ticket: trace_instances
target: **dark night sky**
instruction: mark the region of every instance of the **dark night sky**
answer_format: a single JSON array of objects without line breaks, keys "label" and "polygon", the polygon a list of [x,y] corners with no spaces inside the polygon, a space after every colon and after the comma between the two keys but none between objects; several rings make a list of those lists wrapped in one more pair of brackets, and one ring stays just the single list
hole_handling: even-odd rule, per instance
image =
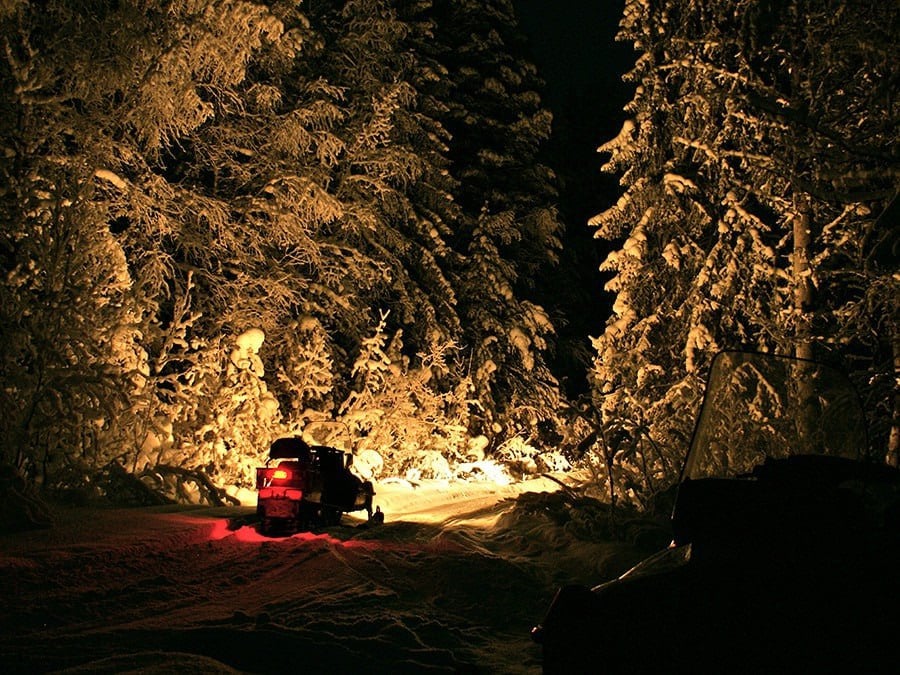
[{"label": "dark night sky", "polygon": [[514,0],[523,32],[527,35],[536,61],[546,81],[548,102],[556,106],[573,93],[584,93],[594,89],[619,89],[622,72],[633,62],[631,46],[614,41],[625,0],[563,0],[557,3],[544,0]]},{"label": "dark night sky", "polygon": [[545,81],[543,96],[555,119],[553,142],[557,155],[564,158],[575,157],[577,166],[558,168],[570,182],[575,176],[566,176],[567,170],[585,172],[578,180],[584,184],[572,187],[566,196],[579,202],[577,213],[571,215],[589,217],[617,198],[616,181],[607,179],[588,185],[598,172],[604,160],[595,150],[599,145],[617,134],[625,117],[622,107],[631,99],[631,88],[622,82],[622,76],[634,64],[635,54],[630,44],[614,41],[625,0],[564,0],[552,3],[545,0],[514,0],[522,29],[528,39],[532,57]]},{"label": "dark night sky", "polygon": [[618,197],[617,182],[604,175],[599,183],[594,181],[604,160],[596,151],[597,146],[618,134],[625,116],[622,108],[631,98],[631,88],[622,82],[622,76],[634,64],[635,54],[630,44],[614,41],[625,0],[567,0],[551,3],[546,0],[515,0],[521,28],[528,38],[531,54],[545,82],[544,97],[555,118],[553,142],[557,156],[562,159],[573,158],[573,166],[556,166],[566,180],[580,183],[570,187],[565,196],[580,203],[572,206],[571,216],[587,218],[604,209]]}]

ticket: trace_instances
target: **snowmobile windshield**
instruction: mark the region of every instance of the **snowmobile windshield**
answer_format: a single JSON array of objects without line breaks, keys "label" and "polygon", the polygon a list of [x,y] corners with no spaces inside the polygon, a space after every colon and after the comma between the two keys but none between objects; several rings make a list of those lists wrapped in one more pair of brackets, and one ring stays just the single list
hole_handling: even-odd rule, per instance
[{"label": "snowmobile windshield", "polygon": [[867,444],[865,418],[858,394],[846,375],[831,367],[810,361],[767,354],[739,352],[722,352],[716,356],[711,365],[705,397],[681,479],[732,478],[750,475],[754,468],[769,459],[781,459],[798,455],[821,455],[859,459],[865,454]]}]

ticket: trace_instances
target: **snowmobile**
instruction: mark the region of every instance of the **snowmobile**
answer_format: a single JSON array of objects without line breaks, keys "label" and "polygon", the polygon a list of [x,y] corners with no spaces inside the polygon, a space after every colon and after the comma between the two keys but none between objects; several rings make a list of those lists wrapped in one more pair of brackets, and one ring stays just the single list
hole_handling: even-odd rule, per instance
[{"label": "snowmobile", "polygon": [[258,530],[265,535],[277,532],[295,532],[323,526],[339,524],[344,513],[365,510],[371,519],[374,490],[371,482],[362,480],[351,471],[352,455],[337,448],[321,445],[310,445],[300,437],[286,437],[275,440],[271,445],[266,466],[257,468],[256,473]]},{"label": "snowmobile", "polygon": [[674,673],[897,672],[896,632],[900,617],[900,470],[866,458],[868,443],[861,401],[846,376],[824,365],[805,360],[726,351],[715,357],[671,515],[672,543],[616,579],[596,586],[571,585],[560,588],[532,638],[541,645],[544,673]]}]

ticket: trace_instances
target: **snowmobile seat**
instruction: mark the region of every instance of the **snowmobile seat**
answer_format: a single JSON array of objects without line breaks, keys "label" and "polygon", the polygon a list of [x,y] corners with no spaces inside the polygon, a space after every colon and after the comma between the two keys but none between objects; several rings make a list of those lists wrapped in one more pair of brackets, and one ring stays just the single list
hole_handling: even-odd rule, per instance
[{"label": "snowmobile seat", "polygon": [[295,459],[309,464],[311,457],[311,451],[310,447],[302,438],[296,437],[284,437],[276,440],[270,445],[269,456],[270,460],[279,459]]}]

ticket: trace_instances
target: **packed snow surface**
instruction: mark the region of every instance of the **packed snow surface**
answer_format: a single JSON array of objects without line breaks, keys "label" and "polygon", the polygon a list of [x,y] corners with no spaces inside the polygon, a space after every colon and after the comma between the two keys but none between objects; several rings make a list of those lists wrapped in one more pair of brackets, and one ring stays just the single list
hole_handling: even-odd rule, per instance
[{"label": "packed snow surface", "polygon": [[390,483],[377,485],[376,503],[386,513],[386,523],[373,527],[346,514],[340,527],[278,538],[263,538],[252,525],[253,507],[55,508],[56,525],[50,529],[0,535],[0,671],[7,673],[67,672],[322,673],[401,673],[405,672],[540,673],[540,649],[529,640],[530,627],[539,622],[559,584],[594,583],[619,574],[639,557],[634,549],[623,544],[593,540],[576,533],[557,483],[544,478],[506,486],[489,483]]}]

